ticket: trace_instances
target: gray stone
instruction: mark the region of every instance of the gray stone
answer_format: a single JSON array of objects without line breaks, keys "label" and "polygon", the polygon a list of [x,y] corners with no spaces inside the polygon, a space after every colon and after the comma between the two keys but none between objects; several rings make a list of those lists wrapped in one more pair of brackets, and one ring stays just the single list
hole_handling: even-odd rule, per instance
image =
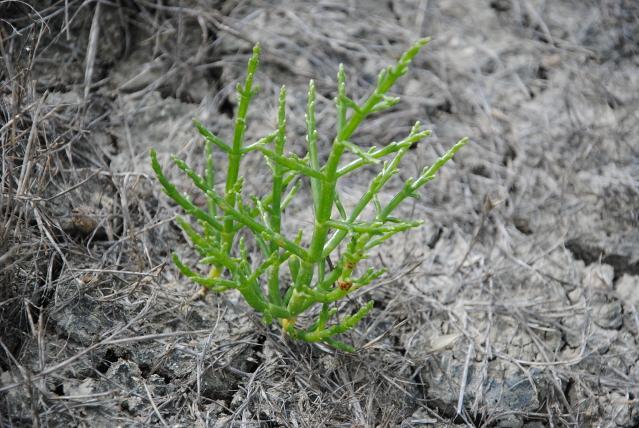
[{"label": "gray stone", "polygon": [[636,308],[639,307],[639,276],[634,276],[625,274],[616,282],[616,290],[620,298],[621,298],[625,305],[632,305]]},{"label": "gray stone", "polygon": [[617,329],[621,327],[623,322],[622,309],[622,304],[618,301],[612,301],[614,302],[605,303],[595,308],[595,323],[600,327],[606,329]]},{"label": "gray stone", "polygon": [[[486,409],[491,413],[497,413],[509,411],[532,412],[539,408],[543,393],[543,385],[540,381],[542,373],[536,369],[530,370],[530,376],[535,384],[531,385],[529,377],[515,366],[505,361],[497,359],[489,362],[485,377],[481,372],[481,363],[476,363],[472,361],[468,369],[467,382],[465,389],[464,400],[465,406],[470,407],[479,399],[479,407]],[[439,364],[429,363],[424,377],[430,380],[427,397],[433,403],[433,407],[437,407],[445,414],[451,416],[455,413],[460,390],[460,383],[463,374],[465,361],[452,358],[452,352],[448,352],[440,358]]]}]

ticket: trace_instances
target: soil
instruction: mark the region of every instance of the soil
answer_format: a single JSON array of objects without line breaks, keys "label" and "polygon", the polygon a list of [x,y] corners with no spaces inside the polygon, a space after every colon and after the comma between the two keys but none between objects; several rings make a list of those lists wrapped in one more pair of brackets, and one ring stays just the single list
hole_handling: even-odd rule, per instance
[{"label": "soil", "polygon": [[[0,426],[89,426],[314,427],[325,426],[638,427],[639,415],[639,3],[632,0],[525,0],[257,1],[139,0],[96,2],[42,0],[0,3],[0,128],[2,168],[0,210]],[[204,201],[168,159],[172,153],[201,169],[204,149],[190,121],[195,117],[221,136],[230,139],[236,103],[235,84],[242,79],[252,45],[260,41],[263,52],[256,80],[261,88],[249,111],[249,142],[275,129],[279,86],[288,86],[288,150],[304,156],[306,92],[309,79],[317,81],[320,156],[326,156],[335,126],[333,101],[338,63],[345,64],[349,96],[358,101],[372,90],[378,70],[392,63],[416,38],[434,38],[393,91],[403,101],[389,112],[371,117],[353,140],[365,148],[404,138],[416,119],[433,131],[428,140],[412,149],[399,179],[414,175],[465,135],[472,140],[400,214],[427,221],[421,229],[392,238],[369,261],[388,270],[383,278],[354,294],[342,307],[346,314],[370,299],[377,301],[372,312],[342,339],[357,346],[357,353],[337,352],[322,345],[294,342],[260,320],[234,292],[193,299],[198,287],[181,277],[170,260],[171,251],[192,259],[193,251],[173,220],[180,211],[162,192],[150,168],[149,149],[156,148],[169,177],[198,202]],[[268,167],[255,155],[243,164],[246,191],[262,192]],[[355,202],[373,175],[368,169],[339,183],[345,205]],[[288,224],[304,228],[312,217],[308,195],[301,192],[286,212]],[[388,197],[402,184],[398,179],[381,198]]]}]

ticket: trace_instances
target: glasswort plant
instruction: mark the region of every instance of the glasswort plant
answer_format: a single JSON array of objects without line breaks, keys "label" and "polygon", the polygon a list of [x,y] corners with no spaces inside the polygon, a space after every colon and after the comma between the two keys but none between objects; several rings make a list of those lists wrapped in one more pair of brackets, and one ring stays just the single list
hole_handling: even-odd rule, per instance
[{"label": "glasswort plant", "polygon": [[[161,168],[155,151],[151,150],[152,166],[166,194],[197,222],[197,227],[180,216],[176,220],[201,257],[200,264],[211,266],[206,274],[198,273],[174,254],[172,259],[182,274],[209,290],[220,292],[232,289],[238,290],[249,305],[261,314],[266,324],[278,319],[283,330],[292,337],[307,342],[322,342],[344,351],[353,351],[352,346],[336,340],[335,336],[352,328],[374,307],[371,300],[353,314],[339,317],[336,302],[372,282],[385,272],[381,269],[369,268],[363,272],[357,268],[373,249],[395,234],[420,226],[422,222],[393,217],[393,210],[406,199],[418,197],[418,190],[434,178],[438,171],[469,139],[463,138],[431,166],[423,169],[417,178],[409,178],[389,202],[383,205],[377,197],[383,187],[398,171],[398,165],[411,146],[430,134],[417,122],[405,139],[377,148],[363,149],[351,140],[360,125],[369,115],[383,111],[397,104],[400,99],[386,95],[398,78],[405,74],[412,59],[430,40],[422,38],[403,54],[395,66],[389,66],[380,72],[375,89],[365,101],[358,103],[346,95],[344,68],[340,65],[338,75],[338,91],[335,101],[337,113],[336,132],[326,163],[320,164],[315,111],[316,88],[312,80],[309,85],[306,118],[307,155],[303,158],[285,153],[286,133],[286,89],[282,86],[279,98],[277,130],[252,144],[244,144],[248,108],[255,91],[253,84],[261,47],[257,44],[248,63],[246,80],[237,87],[239,103],[237,109],[232,143],[228,144],[195,120],[195,126],[205,140],[206,166],[203,177],[176,156],[173,161],[207,197],[208,205],[205,210],[197,206],[167,179]],[[309,180],[314,214],[312,235],[308,245],[302,245],[302,230],[295,233],[282,224],[282,213],[300,187],[300,179]],[[254,151],[260,152],[267,160],[272,172],[272,187],[266,195],[253,195],[247,199],[242,193],[241,161],[244,155]],[[336,185],[340,179],[368,164],[380,165],[380,171],[349,213],[342,204]],[[226,181],[223,194],[215,190],[213,149],[221,150],[228,158]],[[247,244],[238,234],[242,230],[248,231],[256,242],[261,259],[250,264]],[[298,325],[297,318],[304,313],[316,313],[316,320],[309,326]],[[369,204],[376,210],[373,220],[361,220],[361,215]],[[354,154],[355,160],[343,162],[345,151]],[[290,274],[289,280],[282,272],[286,265]],[[338,259],[333,266],[331,256]]]}]

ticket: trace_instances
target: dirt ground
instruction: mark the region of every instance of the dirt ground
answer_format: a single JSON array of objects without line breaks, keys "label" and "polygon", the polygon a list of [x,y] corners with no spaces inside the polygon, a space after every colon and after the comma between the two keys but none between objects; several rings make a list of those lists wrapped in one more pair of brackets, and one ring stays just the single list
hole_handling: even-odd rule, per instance
[{"label": "dirt ground", "polygon": [[[355,427],[639,427],[639,3],[634,0],[390,0],[386,1],[124,0],[101,2],[73,0],[0,1],[0,128],[2,169],[0,207],[0,427],[44,426]],[[372,297],[376,308],[343,339],[359,348],[353,355],[290,340],[273,326],[264,326],[235,292],[191,300],[198,287],[181,277],[169,259],[171,250],[190,258],[193,252],[172,219],[179,211],[162,192],[151,171],[148,150],[155,147],[170,176],[197,201],[198,195],[167,159],[173,153],[202,168],[203,147],[190,122],[195,118],[228,139],[236,106],[235,85],[242,77],[252,45],[259,40],[264,50],[256,79],[261,89],[249,112],[249,141],[274,130],[279,86],[288,85],[289,150],[304,156],[304,114],[308,79],[317,80],[321,155],[326,155],[335,123],[333,101],[338,63],[345,63],[349,95],[359,100],[372,90],[377,72],[423,35],[434,39],[394,89],[403,101],[390,112],[372,117],[354,138],[361,146],[382,145],[405,136],[416,119],[434,131],[429,140],[412,150],[401,178],[413,175],[465,135],[472,140],[402,213],[427,221],[421,229],[394,238],[369,261],[389,272],[343,304],[346,313]],[[245,165],[246,187],[259,192],[265,181],[265,165],[252,158]],[[286,212],[291,223],[305,224],[311,217],[308,196],[300,195]],[[356,200],[372,176],[364,173],[340,184],[346,202]]]}]

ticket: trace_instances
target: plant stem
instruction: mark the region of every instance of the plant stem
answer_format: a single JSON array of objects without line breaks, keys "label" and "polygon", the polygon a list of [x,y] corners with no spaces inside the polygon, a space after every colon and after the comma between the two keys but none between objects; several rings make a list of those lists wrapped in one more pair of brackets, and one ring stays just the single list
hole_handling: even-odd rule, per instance
[{"label": "plant stem", "polygon": [[[270,226],[272,231],[280,234],[281,226],[281,202],[283,182],[282,178],[284,173],[283,167],[277,163],[274,163],[273,168],[272,193],[270,213]],[[278,133],[275,142],[275,153],[282,156],[286,140],[286,113],[285,109],[286,103],[286,88],[282,86],[279,97],[278,120]],[[268,293],[270,302],[274,304],[281,305],[282,299],[279,288],[279,264],[274,264],[271,268],[268,284]],[[279,248],[275,242],[271,242],[271,254],[278,252]]]},{"label": "plant stem", "polygon": [[[239,175],[239,170],[242,152],[242,148],[246,127],[246,119],[253,89],[252,88],[254,76],[258,65],[260,52],[260,44],[255,44],[252,55],[248,62],[247,74],[243,88],[238,84],[237,90],[239,101],[234,131],[233,143],[231,150],[228,154],[228,164],[227,177],[225,189],[225,198],[227,202],[231,207],[235,207],[236,201],[236,193],[235,188]],[[223,244],[225,250],[230,251],[234,235],[233,231],[234,227],[232,217],[226,216],[224,221]]]}]

